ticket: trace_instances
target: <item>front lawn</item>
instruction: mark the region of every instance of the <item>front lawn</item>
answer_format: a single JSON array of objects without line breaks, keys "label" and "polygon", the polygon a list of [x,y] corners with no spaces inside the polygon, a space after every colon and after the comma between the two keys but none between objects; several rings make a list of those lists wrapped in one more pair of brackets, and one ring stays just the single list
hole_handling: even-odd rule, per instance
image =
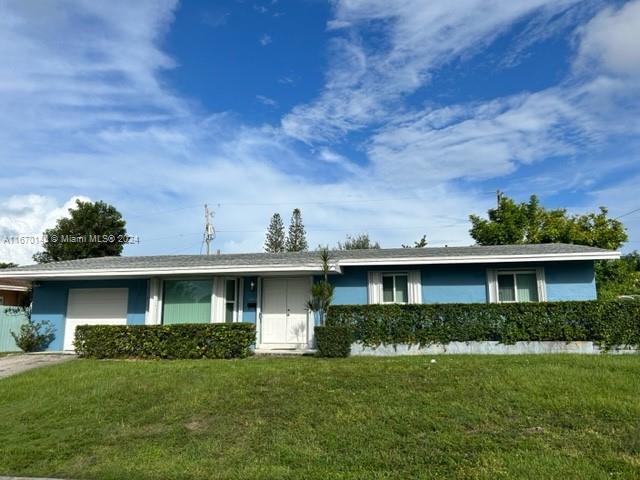
[{"label": "front lawn", "polygon": [[581,478],[640,478],[640,356],[439,356],[433,365],[428,357],[326,359],[307,358],[255,358],[231,361],[101,361],[77,360],[0,380],[0,474],[112,479],[288,478],[292,479],[469,478]]}]

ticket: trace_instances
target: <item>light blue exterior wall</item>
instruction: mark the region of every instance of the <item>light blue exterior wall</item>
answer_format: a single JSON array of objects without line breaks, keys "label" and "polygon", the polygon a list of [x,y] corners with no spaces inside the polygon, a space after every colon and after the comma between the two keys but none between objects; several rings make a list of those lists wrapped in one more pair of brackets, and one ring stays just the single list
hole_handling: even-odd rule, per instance
[{"label": "light blue exterior wall", "polygon": [[573,262],[556,262],[545,265],[545,275],[547,287],[547,300],[552,301],[575,300],[595,300],[597,297],[594,267],[593,261],[577,261]]},{"label": "light blue exterior wall", "polygon": [[32,321],[38,321],[49,320],[54,328],[55,338],[46,350],[53,351],[63,350],[64,329],[67,306],[68,290],[74,288],[129,288],[128,298],[127,323],[131,325],[144,324],[147,299],[147,279],[124,279],[120,280],[85,280],[63,281],[49,281],[41,282],[39,286],[33,289]]},{"label": "light blue exterior wall", "polygon": [[[369,267],[343,267],[343,275],[330,275],[330,281],[335,286],[333,304],[367,304],[368,271],[372,270],[381,271],[403,271],[419,269],[421,273],[422,303],[486,303],[486,268],[532,268],[538,266],[544,267],[548,301],[596,300],[596,292],[593,261],[573,261],[568,262],[552,262],[521,264],[500,264],[409,266]],[[147,299],[147,279],[123,279],[119,280],[96,280],[46,281],[34,288],[32,317],[34,321],[49,320],[55,329],[55,338],[47,350],[62,350],[69,288],[129,288],[127,319],[128,324],[144,324]],[[257,277],[244,277],[242,322],[256,323],[257,282]],[[250,286],[252,279],[256,285],[252,292]]]},{"label": "light blue exterior wall", "polygon": [[403,271],[421,269],[422,302],[426,304],[439,303],[483,303],[487,301],[486,274],[487,268],[532,268],[540,266],[544,268],[548,301],[596,300],[596,293],[593,261],[573,261],[569,262],[553,262],[518,264],[509,264],[433,265],[417,267],[408,266],[384,267],[343,267],[343,274],[329,277],[334,287],[333,305],[354,304],[367,304],[368,271]]}]

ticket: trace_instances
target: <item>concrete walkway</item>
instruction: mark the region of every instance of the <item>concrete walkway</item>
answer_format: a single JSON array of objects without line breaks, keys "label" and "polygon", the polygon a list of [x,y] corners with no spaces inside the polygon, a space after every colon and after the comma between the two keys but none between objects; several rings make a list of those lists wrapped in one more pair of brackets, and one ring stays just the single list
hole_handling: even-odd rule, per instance
[{"label": "concrete walkway", "polygon": [[75,358],[75,355],[69,354],[12,354],[4,357],[0,357],[0,379],[26,371],[43,366],[61,363]]}]

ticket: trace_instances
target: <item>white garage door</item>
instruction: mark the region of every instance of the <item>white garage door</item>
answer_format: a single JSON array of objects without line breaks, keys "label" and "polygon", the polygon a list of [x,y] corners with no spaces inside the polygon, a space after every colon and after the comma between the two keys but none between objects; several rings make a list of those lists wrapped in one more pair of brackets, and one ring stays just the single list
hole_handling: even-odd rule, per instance
[{"label": "white garage door", "polygon": [[69,289],[64,338],[64,350],[73,350],[73,342],[75,335],[75,330],[78,325],[125,325],[127,320],[128,288],[94,288],[90,289]]}]

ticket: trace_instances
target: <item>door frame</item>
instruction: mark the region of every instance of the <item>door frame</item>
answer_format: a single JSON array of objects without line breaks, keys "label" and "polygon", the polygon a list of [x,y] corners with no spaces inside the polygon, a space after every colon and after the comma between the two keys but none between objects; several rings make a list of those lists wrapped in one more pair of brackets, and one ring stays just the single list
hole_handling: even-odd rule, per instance
[{"label": "door frame", "polygon": [[[293,344],[284,343],[280,344],[276,343],[263,344],[262,340],[262,325],[263,317],[262,313],[263,295],[263,287],[262,283],[263,279],[278,278],[301,280],[307,278],[309,283],[309,298],[310,296],[310,290],[313,283],[313,275],[272,275],[259,277],[257,283],[257,296],[256,319],[256,349],[264,348],[275,349],[283,348],[290,349]],[[306,333],[306,341],[301,348],[306,349],[311,347],[313,342],[313,337],[314,317],[313,313],[307,310]]]}]

